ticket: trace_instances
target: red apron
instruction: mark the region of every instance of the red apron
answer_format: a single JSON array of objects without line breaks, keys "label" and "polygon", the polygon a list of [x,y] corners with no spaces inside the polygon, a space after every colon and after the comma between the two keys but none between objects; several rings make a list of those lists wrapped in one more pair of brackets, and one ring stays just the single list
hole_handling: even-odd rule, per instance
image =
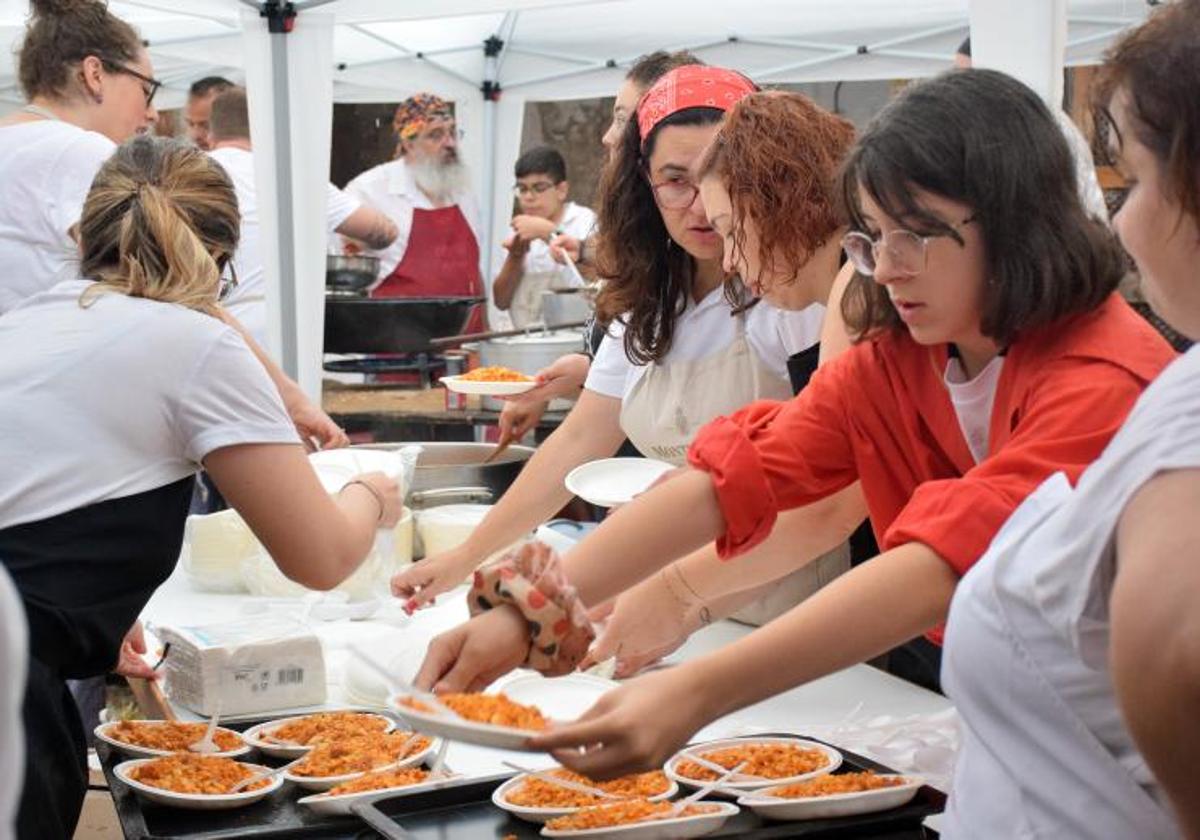
[{"label": "red apron", "polygon": [[[403,258],[391,273],[370,295],[376,298],[417,297],[483,297],[483,289],[479,271],[479,244],[458,206],[433,209],[414,209],[410,234]],[[466,333],[483,330],[483,305],[474,308],[465,329]]]}]

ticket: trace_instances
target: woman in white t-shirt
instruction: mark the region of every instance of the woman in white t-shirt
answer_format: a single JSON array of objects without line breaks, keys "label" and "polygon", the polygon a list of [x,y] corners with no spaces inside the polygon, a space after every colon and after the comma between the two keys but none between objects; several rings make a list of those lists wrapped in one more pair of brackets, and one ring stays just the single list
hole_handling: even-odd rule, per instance
[{"label": "woman in white t-shirt", "polygon": [[625,129],[601,186],[599,274],[607,279],[597,303],[599,315],[614,322],[598,351],[581,395],[565,421],[540,447],[511,488],[461,547],[427,559],[393,578],[393,591],[413,608],[460,583],[481,562],[554,514],[572,495],[563,487],[566,473],[585,462],[612,456],[626,437],[645,456],[680,464],[688,443],[703,424],[757,399],[791,397],[787,357],[818,342],[824,307],[816,305],[798,313],[754,305],[740,283],[729,282],[721,263],[722,242],[709,224],[689,171],[730,107],[756,89],[750,81],[733,71],[693,64],[669,71],[649,88]]},{"label": "woman in white t-shirt", "polygon": [[194,474],[202,464],[288,577],[311,588],[331,588],[352,572],[367,554],[377,528],[394,524],[401,512],[397,484],[379,473],[358,476],[334,499],[322,490],[273,383],[237,332],[222,321],[218,302],[223,270],[237,247],[239,218],[233,186],[218,164],[185,142],[139,137],[121,146],[96,176],[80,221],[81,275],[35,296],[0,318],[0,559],[14,580],[28,616],[31,654],[24,708],[27,763],[19,820],[20,837],[70,837],[86,790],[83,733],[64,679],[101,675],[116,664],[123,637],[154,590],[170,573],[178,556]]}]

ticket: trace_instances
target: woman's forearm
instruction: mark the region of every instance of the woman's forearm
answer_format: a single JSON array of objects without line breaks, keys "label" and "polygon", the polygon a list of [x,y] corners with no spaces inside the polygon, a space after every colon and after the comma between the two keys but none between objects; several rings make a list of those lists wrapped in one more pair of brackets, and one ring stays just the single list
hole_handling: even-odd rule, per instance
[{"label": "woman's forearm", "polygon": [[625,436],[619,426],[620,401],[585,391],[562,425],[543,442],[512,484],[464,544],[464,550],[478,562],[511,544],[557,512],[572,497],[564,484],[566,474],[579,465],[595,459],[612,456]]},{"label": "woman's forearm", "polygon": [[731,599],[717,607],[717,600],[756,589],[802,567],[844,542],[867,514],[859,483],[855,484],[816,503],[781,513],[769,538],[745,554],[724,562],[717,557],[715,546],[710,545],[679,560],[679,574],[693,596],[709,605],[711,614],[718,618],[730,614],[751,598]]},{"label": "woman's forearm", "polygon": [[724,521],[709,474],[690,469],[658,486],[616,511],[600,527],[571,550],[564,561],[567,576],[586,606],[595,606],[622,592],[678,558],[711,542],[724,530]]},{"label": "woman's forearm", "polygon": [[694,683],[713,687],[703,699],[705,719],[709,721],[802,684],[872,658],[927,631],[945,618],[958,579],[952,568],[927,546],[914,543],[897,547],[844,574],[781,617],[739,641],[680,667],[695,670],[690,676]]}]

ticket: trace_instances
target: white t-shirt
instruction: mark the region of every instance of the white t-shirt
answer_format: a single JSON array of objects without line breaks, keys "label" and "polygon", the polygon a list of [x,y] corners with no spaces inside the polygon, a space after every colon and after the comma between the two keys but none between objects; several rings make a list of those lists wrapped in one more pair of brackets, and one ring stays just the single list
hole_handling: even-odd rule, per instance
[{"label": "white t-shirt", "polygon": [[0,267],[0,316],[25,299],[78,274],[79,247],[68,231],[79,221],[84,202],[97,171],[117,147],[103,135],[58,120],[40,120],[0,127]]},{"label": "white t-shirt", "polygon": [[976,463],[983,461],[987,457],[990,438],[990,422],[994,400],[1003,365],[1004,356],[997,356],[975,377],[969,381],[959,359],[952,357],[948,359],[944,375],[944,384],[947,389],[965,439]]},{"label": "white t-shirt", "polygon": [[0,317],[0,528],[47,518],[90,504],[153,490],[194,473],[204,456],[219,448],[242,443],[299,443],[298,434],[265,370],[236,332],[213,317],[180,306],[110,293],[100,294],[87,309],[78,300],[90,282],[78,279],[61,283]]},{"label": "white t-shirt", "polygon": [[[558,263],[550,254],[548,241],[540,239],[531,241],[529,249],[524,259],[523,269],[525,273],[552,273],[558,275],[554,284],[554,288],[574,288],[580,286],[574,274],[566,265]],[[581,240],[585,239],[594,231],[596,224],[596,215],[591,209],[568,201],[563,208],[563,218],[557,229],[567,235]],[[501,262],[507,253],[506,249],[500,248],[497,255]]]},{"label": "white t-shirt", "polygon": [[[430,210],[435,208],[427,195],[418,188],[404,160],[399,159],[381,164],[360,174],[346,185],[346,192],[387,215],[396,225],[399,234],[391,246],[381,251],[365,252],[381,258],[380,279],[388,277],[400,263],[407,249],[414,209]],[[459,208],[478,243],[482,241],[480,215],[475,201],[468,191],[455,196],[452,203]]]},{"label": "white t-shirt", "polygon": [[[224,302],[225,307],[242,323],[260,345],[266,345],[265,277],[260,237],[259,211],[257,205],[253,152],[238,148],[222,147],[208,153],[226,170],[234,186],[241,215],[241,225],[239,246],[233,261],[239,283]],[[358,201],[330,184],[328,190],[327,232],[331,234],[352,214],[361,206]]]},{"label": "white t-shirt", "polygon": [[[818,303],[799,311],[786,311],[761,302],[744,313],[747,339],[755,354],[783,380],[788,381],[787,360],[789,356],[819,342],[825,307]],[[699,359],[717,352],[733,343],[737,336],[738,324],[722,288],[718,286],[698,303],[690,301],[677,321],[672,345],[662,364]],[[625,400],[646,369],[646,365],[635,365],[626,357],[623,341],[624,326],[618,320],[613,322],[599,347],[585,383],[586,388],[599,394]]]}]

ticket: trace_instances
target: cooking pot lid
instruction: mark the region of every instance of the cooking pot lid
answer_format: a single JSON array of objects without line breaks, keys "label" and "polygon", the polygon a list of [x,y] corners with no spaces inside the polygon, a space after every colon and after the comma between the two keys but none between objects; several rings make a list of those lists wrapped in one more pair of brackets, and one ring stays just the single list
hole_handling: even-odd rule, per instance
[{"label": "cooking pot lid", "polygon": [[524,335],[490,339],[488,343],[523,345],[550,345],[567,344],[578,345],[583,330],[562,330],[547,333],[537,332]]}]

